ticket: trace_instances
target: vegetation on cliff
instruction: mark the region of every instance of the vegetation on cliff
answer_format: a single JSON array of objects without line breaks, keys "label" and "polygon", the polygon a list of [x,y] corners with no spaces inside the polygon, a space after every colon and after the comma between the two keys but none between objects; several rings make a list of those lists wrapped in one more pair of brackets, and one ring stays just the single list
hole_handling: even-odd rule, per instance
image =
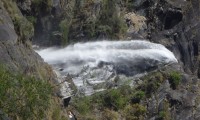
[{"label": "vegetation on cliff", "polygon": [[[60,119],[64,119],[63,112],[60,105],[61,101],[59,99],[55,94],[57,90],[53,84],[53,81],[56,77],[51,68],[51,67],[44,62],[39,55],[34,52],[29,41],[32,36],[33,36],[34,30],[32,22],[36,21],[34,17],[30,18],[26,16],[23,16],[15,1],[11,0],[2,0],[0,3],[1,14],[0,15],[0,78],[0,119],[14,119],[18,120],[37,119],[44,119],[44,118],[49,120],[57,118]],[[30,21],[29,21],[25,18],[28,18]]]},{"label": "vegetation on cliff", "polygon": [[[98,1],[88,0],[85,1],[81,0],[76,2],[75,7],[74,16],[70,25],[69,30],[69,34],[68,39],[70,40],[74,40],[74,38],[80,39],[82,37],[86,39],[94,39],[98,38],[102,39],[103,38],[118,39],[123,38],[123,36],[127,29],[127,27],[123,18],[119,13],[120,12],[117,7],[117,1],[113,0],[103,0],[99,3],[95,3]],[[96,8],[92,7],[96,4]],[[92,9],[97,9],[93,12]],[[93,15],[93,16],[90,15],[94,14]]]},{"label": "vegetation on cliff", "polygon": [[15,2],[11,0],[3,0],[3,5],[4,7],[8,12],[14,24],[15,30],[19,37],[18,40],[20,42],[26,43],[25,41],[33,36],[34,32],[34,28],[32,23],[31,23],[23,16],[22,15],[16,3],[17,2]]},{"label": "vegetation on cliff", "polygon": [[[1,110],[4,114],[4,116],[8,116],[9,118],[16,119],[24,120],[31,119],[41,119],[45,118],[52,119],[56,117],[57,116],[61,116],[61,109],[58,103],[58,100],[56,103],[56,99],[53,94],[54,93],[54,89],[50,82],[48,81],[35,79],[34,77],[30,77],[20,74],[15,74],[10,72],[3,67],[1,65],[0,72],[0,106]],[[0,114],[0,120],[1,118],[2,114],[1,116]]]},{"label": "vegetation on cliff", "polygon": [[[74,98],[70,109],[75,109],[81,115],[77,116],[81,119],[94,119],[94,118],[98,120],[103,119],[108,120],[113,119],[111,120],[116,120],[121,117],[122,118],[124,118],[128,120],[140,120],[147,119],[146,117],[149,115],[148,110],[148,104],[149,100],[151,100],[153,95],[157,94],[158,90],[162,85],[165,82],[172,76],[176,76],[179,80],[181,79],[181,75],[176,72],[170,73],[167,71],[163,72],[153,72],[150,74],[141,78],[143,82],[133,87],[131,87],[128,85],[123,85],[116,89],[110,89],[103,92],[97,93],[91,96],[77,97]],[[166,100],[162,109],[157,111],[155,114],[157,114],[157,119],[163,119],[170,118],[169,109],[170,108],[169,104],[171,104],[170,101]],[[159,108],[154,107],[157,109]]]},{"label": "vegetation on cliff", "polygon": [[37,80],[32,77],[27,77],[19,74],[17,75],[13,75],[15,74],[9,72],[3,69],[5,68],[1,68],[0,73],[0,108],[10,117],[14,119],[40,119],[44,117],[44,114],[48,107],[50,102],[50,98],[52,91],[51,85],[46,81],[38,80]]}]

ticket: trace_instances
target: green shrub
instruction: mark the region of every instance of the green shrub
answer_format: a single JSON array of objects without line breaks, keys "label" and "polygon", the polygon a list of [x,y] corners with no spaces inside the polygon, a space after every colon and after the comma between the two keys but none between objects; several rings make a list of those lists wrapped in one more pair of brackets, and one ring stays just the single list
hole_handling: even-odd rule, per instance
[{"label": "green shrub", "polygon": [[160,111],[159,114],[159,119],[164,120],[164,119],[166,116],[166,112],[164,111]]},{"label": "green shrub", "polygon": [[118,15],[116,7],[117,1],[115,0],[103,0],[103,6],[101,12],[100,10],[100,14],[97,22],[96,23],[97,25],[96,29],[97,27],[96,31],[97,35],[102,34],[107,36],[113,39],[118,38],[121,36],[126,32],[127,28],[127,27],[124,21],[123,22],[123,18]]},{"label": "green shrub", "polygon": [[160,82],[161,83],[165,80],[164,77],[164,75],[159,72],[157,72],[156,74],[155,72],[155,77],[156,81]]},{"label": "green shrub", "polygon": [[112,108],[116,110],[121,109],[126,105],[127,101],[126,97],[121,94],[119,89],[113,89],[109,91],[105,94],[105,95],[103,99],[103,104],[105,107]]},{"label": "green shrub", "polygon": [[143,118],[146,112],[147,111],[145,107],[139,104],[134,104],[132,105],[127,105],[125,108],[123,114],[124,112],[124,117],[128,120],[138,120]]},{"label": "green shrub", "polygon": [[103,112],[103,120],[118,120],[119,116],[119,114],[117,112],[107,109],[106,108]]},{"label": "green shrub", "polygon": [[135,93],[135,97],[139,98],[140,99],[144,98],[145,94],[144,91],[138,91]]},{"label": "green shrub", "polygon": [[70,26],[69,20],[68,22],[65,18],[64,20],[61,21],[59,25],[60,29],[62,33],[62,45],[66,45],[68,42],[69,26]]},{"label": "green shrub", "polygon": [[94,13],[92,12],[91,12],[95,3],[96,4],[94,0],[79,0],[77,1],[76,2],[74,12],[74,16],[71,23],[69,34],[69,39],[73,39],[75,38],[80,39],[84,37],[84,38],[91,39],[101,38],[103,37],[111,39],[118,39],[123,38],[124,34],[125,32],[126,34],[127,27],[125,22],[122,15],[121,17],[119,14],[119,12],[117,8],[118,4],[119,1],[113,0],[102,0],[100,4],[101,5],[101,9],[100,7],[99,12],[97,12],[95,17],[90,15]]},{"label": "green shrub", "polygon": [[28,21],[25,17],[19,15],[15,15],[13,21],[16,33],[19,35],[20,39],[19,38],[20,42],[24,42],[28,39],[32,37],[34,33],[34,28],[32,23]]},{"label": "green shrub", "polygon": [[141,99],[143,99],[145,96],[145,92],[143,91],[136,91],[136,92],[131,100],[132,103],[139,103]]},{"label": "green shrub", "polygon": [[133,93],[134,89],[132,89],[130,85],[123,85],[118,88],[118,89],[122,95],[127,96],[131,95]]},{"label": "green shrub", "polygon": [[60,108],[55,108],[53,111],[52,116],[51,116],[53,120],[57,120],[55,119],[60,120],[61,118],[61,112]]},{"label": "green shrub", "polygon": [[91,98],[93,103],[100,107],[104,106],[103,105],[104,92],[99,92],[101,93],[96,93],[91,96],[93,98]]},{"label": "green shrub", "polygon": [[26,19],[33,24],[36,24],[37,20],[37,18],[33,16],[26,16]]},{"label": "green shrub", "polygon": [[92,100],[91,102],[91,97],[89,96],[84,96],[86,97],[83,97],[79,98],[81,97],[75,98],[74,103],[76,104],[73,104],[76,109],[80,114],[84,115],[90,112],[92,103],[91,104]]},{"label": "green shrub", "polygon": [[41,119],[45,116],[45,112],[48,108],[52,91],[51,86],[48,82],[40,80],[36,80],[35,78],[31,77],[27,77],[20,74],[16,75],[5,70],[1,66],[0,73],[0,107],[4,113],[6,113],[10,118],[15,119],[20,119],[24,120],[31,119]]},{"label": "green shrub", "polygon": [[[80,97],[76,97],[73,101],[72,106],[76,107],[75,108],[80,114],[85,115],[91,113],[92,113],[92,109],[95,107],[97,109],[101,109],[103,108],[108,109],[112,109],[116,110],[123,109],[128,102],[130,96],[126,90],[122,91],[121,89],[112,89],[102,92],[93,94],[95,95],[90,96]],[[123,93],[127,93],[128,94],[123,94]]]},{"label": "green shrub", "polygon": [[170,107],[170,105],[168,101],[164,101],[163,108],[163,110],[159,111],[158,114],[158,118],[156,119],[161,120],[171,120],[171,114],[169,109]]},{"label": "green shrub", "polygon": [[[94,38],[96,34],[96,27],[95,20],[91,19],[93,20],[85,21],[88,22],[83,25],[84,34],[91,38]],[[98,25],[98,27],[99,27],[99,26]]]},{"label": "green shrub", "polygon": [[143,83],[138,86],[137,86],[136,90],[143,91],[145,92],[146,97],[151,97],[152,93],[156,92],[157,90],[164,81],[165,79],[166,81],[166,78],[164,74],[165,73],[156,72],[154,72],[150,74],[146,76],[145,76],[142,78],[141,78],[143,81]]},{"label": "green shrub", "polygon": [[169,82],[172,88],[172,89],[176,89],[179,84],[180,84],[181,78],[181,74],[178,72],[174,71],[170,73],[169,78]]}]

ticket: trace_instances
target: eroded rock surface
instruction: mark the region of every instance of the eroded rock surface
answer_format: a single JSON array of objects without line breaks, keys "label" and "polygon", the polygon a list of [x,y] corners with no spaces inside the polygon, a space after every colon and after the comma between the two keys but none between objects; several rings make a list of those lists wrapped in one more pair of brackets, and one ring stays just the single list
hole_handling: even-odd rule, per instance
[{"label": "eroded rock surface", "polygon": [[[9,0],[10,1],[1,1],[0,4],[1,11],[0,18],[0,61],[2,65],[4,65],[14,72],[19,72],[27,75],[31,75],[41,79],[53,80],[55,76],[54,75],[52,71],[51,67],[46,64],[39,55],[32,50],[31,44],[29,41],[30,36],[24,32],[22,31],[30,32],[31,34],[32,30],[31,28],[29,31],[25,31],[28,29],[22,29],[23,27],[20,23],[16,23],[21,19],[25,19],[22,15],[17,6],[16,3]],[[24,20],[24,24],[26,25],[25,22]],[[16,15],[18,19],[16,19]],[[8,5],[13,5],[11,6]]]}]

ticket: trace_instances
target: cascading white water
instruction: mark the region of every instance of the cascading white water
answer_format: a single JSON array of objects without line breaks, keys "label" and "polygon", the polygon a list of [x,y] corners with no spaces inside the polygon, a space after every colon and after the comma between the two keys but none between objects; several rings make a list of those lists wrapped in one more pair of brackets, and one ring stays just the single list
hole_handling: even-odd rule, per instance
[{"label": "cascading white water", "polygon": [[[134,40],[130,41],[101,41],[95,42],[79,43],[72,45],[70,45],[65,48],[49,48],[37,51],[42,58],[48,63],[58,68],[62,68],[61,75],[69,74],[75,76],[73,79],[74,83],[80,88],[83,88],[85,93],[89,95],[93,89],[94,91],[94,86],[100,83],[104,83],[109,81],[113,81],[114,76],[118,75],[133,76],[144,72],[156,66],[157,66],[173,62],[177,62],[177,60],[172,52],[171,52],[162,45],[140,40]],[[102,87],[95,87],[99,90]],[[104,87],[105,85],[100,84]]]}]

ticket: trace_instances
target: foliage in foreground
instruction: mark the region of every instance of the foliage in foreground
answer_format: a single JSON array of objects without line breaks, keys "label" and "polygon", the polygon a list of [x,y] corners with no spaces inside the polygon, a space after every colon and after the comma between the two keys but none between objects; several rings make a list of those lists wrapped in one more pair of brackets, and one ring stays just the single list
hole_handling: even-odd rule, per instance
[{"label": "foliage in foreground", "polygon": [[1,66],[0,71],[0,107],[3,112],[4,113],[8,116],[13,119],[20,119],[24,120],[31,119],[40,119],[44,118],[45,114],[50,104],[50,99],[52,91],[52,88],[50,84],[46,81],[40,80],[36,80],[35,78],[31,77],[27,77],[23,75],[19,74],[14,74],[6,70]]},{"label": "foliage in foreground", "polygon": [[142,117],[145,113],[146,111],[146,107],[137,103],[131,103],[131,99],[135,96],[139,98],[137,99],[143,99],[145,95],[144,92],[139,91],[139,92],[136,91],[132,88],[129,86],[126,85],[122,86],[117,89],[111,89],[104,92],[93,94],[95,95],[82,97],[75,98],[72,104],[72,105],[82,116],[81,120],[82,119],[88,119],[83,116],[89,116],[94,115],[94,111],[95,109],[99,109],[102,113],[103,114],[101,119],[110,120],[118,120],[116,119],[120,116],[118,112],[121,111],[121,114],[124,116],[128,117],[127,119],[131,116],[135,117],[133,118],[138,118]]},{"label": "foliage in foreground", "polygon": [[[142,77],[141,79],[143,82],[134,87],[130,87],[129,85],[124,85],[116,89],[110,89],[99,93],[95,93],[95,94],[91,96],[77,97],[73,99],[72,103],[72,107],[77,110],[79,114],[79,118],[85,120],[90,118],[94,118],[98,120],[100,119],[111,120],[116,120],[121,117],[122,117],[128,120],[143,120],[148,113],[147,111],[147,107],[148,99],[151,99],[152,95],[156,94],[157,91],[164,81],[171,77],[175,80],[179,80],[182,78],[177,77],[176,73],[173,74],[167,71],[165,73],[161,71],[162,72],[154,72],[149,75]],[[170,118],[169,107],[169,101],[165,100],[164,105],[163,109],[162,109],[156,113],[158,117],[158,119],[166,119]],[[100,117],[101,118],[97,118],[95,117]]]}]

